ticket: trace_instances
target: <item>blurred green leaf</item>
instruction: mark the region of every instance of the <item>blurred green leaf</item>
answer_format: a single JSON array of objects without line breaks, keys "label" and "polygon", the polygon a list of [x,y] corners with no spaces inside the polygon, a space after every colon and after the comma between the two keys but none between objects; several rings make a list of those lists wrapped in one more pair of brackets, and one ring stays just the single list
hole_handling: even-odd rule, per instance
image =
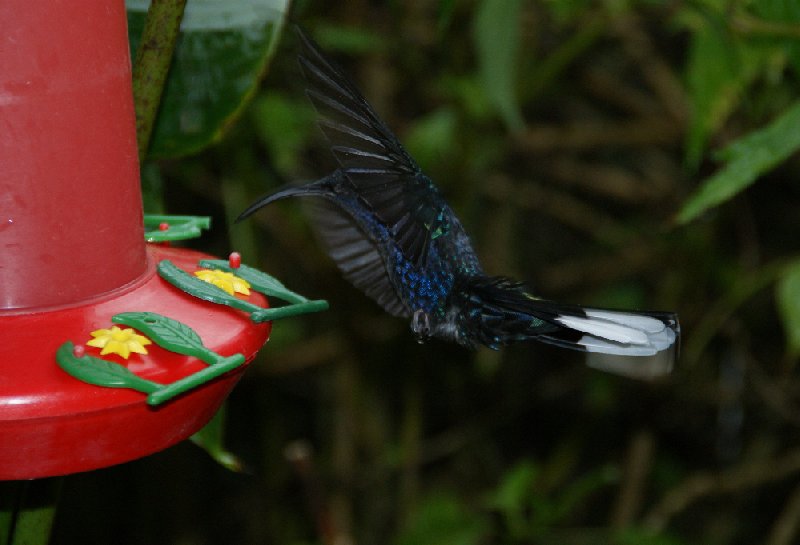
[{"label": "blurred green leaf", "polygon": [[456,4],[456,0],[441,0],[439,3],[437,22],[437,28],[440,33],[447,29],[450,25],[455,11]]},{"label": "blurred green leaf", "polygon": [[404,531],[400,533],[395,541],[396,545],[473,545],[482,543],[489,528],[488,520],[469,512],[458,498],[447,495],[432,495],[424,500],[411,517]]},{"label": "blurred green leaf", "polygon": [[223,404],[221,408],[203,428],[191,436],[191,441],[206,451],[217,463],[230,470],[236,472],[241,472],[243,468],[243,464],[238,457],[226,449],[224,444],[225,422],[225,417],[227,410],[227,405]]},{"label": "blurred green leaf", "polygon": [[315,114],[304,97],[292,98],[279,93],[267,92],[258,96],[254,101],[251,107],[251,117],[254,123],[258,136],[270,151],[270,155],[277,169],[282,172],[293,172],[297,170],[299,160],[302,156],[301,151],[309,140],[312,130],[316,128],[313,122]]},{"label": "blurred green leaf", "polygon": [[165,214],[165,209],[163,198],[163,189],[164,183],[161,171],[155,163],[149,162],[144,162],[141,166],[140,170],[143,204],[143,208],[146,213],[153,214]]},{"label": "blurred green leaf", "polygon": [[664,534],[655,534],[650,530],[644,530],[635,528],[631,528],[623,531],[616,535],[613,543],[617,545],[684,545],[689,542]]},{"label": "blurred green leaf", "polygon": [[686,148],[687,163],[694,167],[699,163],[708,139],[723,124],[740,100],[744,90],[753,80],[758,71],[761,56],[729,31],[723,13],[714,13],[702,18],[702,26],[692,35],[687,66],[687,82],[693,112],[688,134]]},{"label": "blurred green leaf", "polygon": [[513,541],[528,540],[562,522],[592,493],[619,478],[619,470],[610,466],[603,466],[590,471],[566,486],[560,485],[551,493],[547,492],[541,467],[532,461],[524,460],[508,470],[497,488],[489,498],[488,506],[499,511],[503,519],[509,536]]},{"label": "blurred green leaf", "polygon": [[792,0],[760,0],[751,3],[754,10],[762,16],[777,20],[796,21],[800,21],[800,3]]},{"label": "blurred green leaf", "polygon": [[550,522],[553,524],[563,521],[568,516],[592,493],[603,487],[619,480],[619,471],[616,467],[610,466],[603,466],[594,469],[582,476],[563,490],[555,502],[554,519]]},{"label": "blurred green leaf", "polygon": [[800,355],[800,260],[788,266],[776,285],[776,295],[778,306],[786,332],[788,353],[793,357]]},{"label": "blurred green leaf", "polygon": [[443,107],[418,120],[413,127],[405,136],[405,143],[410,153],[419,163],[423,170],[429,170],[432,165],[449,157],[454,153],[457,135],[458,125],[456,112],[452,108]]},{"label": "blurred green leaf", "polygon": [[478,66],[485,92],[510,130],[519,130],[525,127],[517,97],[516,89],[518,61],[520,45],[520,16],[522,4],[521,0],[482,0],[476,14],[473,37],[478,59]]},{"label": "blurred green leaf", "polygon": [[354,55],[370,53],[384,48],[387,44],[385,36],[375,31],[356,27],[324,24],[315,27],[314,38],[328,51],[338,51]]},{"label": "blurred green leaf", "polygon": [[750,4],[757,15],[771,21],[792,22],[800,21],[800,3],[792,0],[760,0]]},{"label": "blurred green leaf", "polygon": [[579,25],[564,42],[544,58],[536,62],[535,66],[530,67],[528,74],[523,80],[523,98],[527,101],[535,100],[543,91],[551,86],[563,76],[565,71],[584,54],[592,49],[606,30],[606,21],[602,18],[597,18],[586,23]]},{"label": "blurred green leaf", "polygon": [[800,100],[770,124],[739,139],[720,152],[717,157],[728,162],[719,172],[704,181],[698,189],[684,204],[676,219],[681,224],[689,222],[708,209],[726,201],[753,183],[758,177],[786,159],[800,147]]},{"label": "blurred green leaf", "polygon": [[524,460],[507,471],[499,485],[489,498],[488,506],[499,511],[509,536],[514,540],[519,540],[529,537],[532,529],[530,518],[534,513],[537,518],[548,518],[552,505],[545,497],[536,493],[535,484],[541,472],[537,464],[529,460]]},{"label": "blurred green leaf", "polygon": [[[254,92],[267,67],[280,34],[289,0],[193,0],[187,3],[179,39],[164,91],[149,150],[149,156],[153,158],[176,157],[196,152],[216,141],[235,120]],[[149,4],[148,0],[127,0],[129,36],[133,56],[138,46]]]},{"label": "blurred green leaf", "polygon": [[532,461],[526,460],[517,464],[506,473],[502,481],[489,499],[489,505],[505,513],[521,511],[533,493],[533,486],[540,473],[539,467]]},{"label": "blurred green leaf", "polygon": [[551,15],[558,24],[564,24],[569,23],[575,20],[585,13],[586,9],[592,5],[591,0],[547,0],[546,4]]},{"label": "blurred green leaf", "polygon": [[[789,58],[796,72],[800,73],[800,40],[797,39],[798,34],[797,23],[800,23],[800,3],[792,0],[761,0],[752,3],[752,9],[757,15],[765,20],[766,24],[762,26],[766,32],[770,30],[770,23],[776,23],[779,25],[788,25],[795,24],[795,29],[794,36],[783,36],[782,42],[789,54]],[[779,28],[771,27],[773,37],[780,35]]]},{"label": "blurred green leaf", "polygon": [[494,111],[482,86],[477,77],[443,74],[439,80],[440,91],[447,97],[447,101],[457,103],[458,108],[468,116],[468,123],[478,123],[486,121],[494,115]]}]

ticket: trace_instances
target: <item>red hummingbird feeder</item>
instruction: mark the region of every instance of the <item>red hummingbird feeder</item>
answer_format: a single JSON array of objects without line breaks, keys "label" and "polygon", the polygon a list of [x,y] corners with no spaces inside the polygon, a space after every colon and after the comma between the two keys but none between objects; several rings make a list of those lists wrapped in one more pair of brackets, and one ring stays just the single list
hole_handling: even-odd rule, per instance
[{"label": "red hummingbird feeder", "polygon": [[[322,309],[325,302],[308,302],[257,270],[193,251],[145,242],[125,6],[123,0],[97,0],[78,2],[38,2],[6,0],[0,8],[0,230],[0,480],[32,479],[91,470],[142,457],[184,440],[209,421],[268,337],[274,317]],[[184,220],[158,217],[152,238],[166,235]],[[295,310],[267,309],[265,293],[290,301]],[[223,281],[248,287],[247,274],[254,291],[230,294],[217,287]],[[206,282],[193,274],[201,269],[211,271]]]}]

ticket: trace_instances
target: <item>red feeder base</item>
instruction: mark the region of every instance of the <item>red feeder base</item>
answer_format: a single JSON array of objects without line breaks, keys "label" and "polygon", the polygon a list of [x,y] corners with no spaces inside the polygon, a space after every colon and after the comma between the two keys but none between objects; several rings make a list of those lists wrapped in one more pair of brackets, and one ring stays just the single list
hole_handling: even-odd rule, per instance
[{"label": "red feeder base", "polygon": [[[246,365],[155,408],[147,405],[143,394],[132,390],[98,387],[78,381],[60,368],[55,359],[56,350],[66,341],[83,344],[90,340],[90,331],[112,327],[111,316],[123,312],[144,311],[157,313],[179,321],[194,329],[208,348],[222,355],[242,353],[249,363],[270,334],[270,323],[254,324],[245,313],[199,300],[171,286],[156,274],[155,264],[166,258],[189,273],[197,269],[198,260],[212,257],[198,252],[161,246],[149,246],[147,273],[131,284],[80,305],[35,312],[0,311],[0,358],[4,371],[0,376],[0,480],[32,479],[91,470],[132,460],[166,448],[190,436],[209,421],[240,377]],[[203,369],[206,365],[195,358],[170,352],[153,344],[147,346],[148,355],[133,354],[127,361],[115,356],[102,356],[109,360],[114,359],[142,378],[167,384]],[[254,291],[248,300],[260,306],[266,306],[266,299]],[[86,346],[86,354],[99,357],[99,349]]]}]

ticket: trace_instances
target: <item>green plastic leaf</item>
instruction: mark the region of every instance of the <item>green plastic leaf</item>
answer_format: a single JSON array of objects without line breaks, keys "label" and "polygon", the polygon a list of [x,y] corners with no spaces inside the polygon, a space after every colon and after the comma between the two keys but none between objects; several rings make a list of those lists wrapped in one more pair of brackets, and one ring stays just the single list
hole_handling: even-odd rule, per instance
[{"label": "green plastic leaf", "polygon": [[164,403],[186,392],[204,385],[229,372],[245,364],[246,360],[243,354],[234,354],[233,356],[227,357],[221,357],[213,364],[203,369],[167,385],[166,385],[151,393],[147,398],[147,403],[152,406],[156,406]]},{"label": "green plastic leaf", "polygon": [[788,266],[776,285],[776,295],[778,307],[786,331],[787,343],[787,350],[792,357],[800,356],[800,260]]},{"label": "green plastic leaf", "polygon": [[294,303],[280,307],[262,309],[252,312],[250,316],[251,320],[255,323],[261,323],[267,321],[272,321],[284,318],[323,311],[329,308],[327,301],[323,300],[313,300],[304,302]]},{"label": "green plastic leaf", "polygon": [[66,342],[57,349],[56,358],[59,366],[66,372],[75,378],[89,384],[105,387],[122,388],[130,388],[145,393],[153,393],[162,387],[158,384],[139,377],[121,365],[87,355],[78,357],[73,354],[74,345],[70,342]]},{"label": "green plastic leaf", "polygon": [[112,322],[132,327],[143,333],[163,348],[180,354],[193,356],[207,361],[209,354],[209,350],[205,348],[198,334],[188,326],[180,322],[162,315],[150,312],[127,312],[113,315]]},{"label": "green plastic leaf", "polygon": [[[145,234],[145,239],[149,242],[159,242],[192,239],[200,236],[203,229],[209,229],[211,221],[209,216],[189,216],[145,214],[144,218]],[[160,228],[162,224],[166,224],[168,227],[165,231]]]},{"label": "green plastic leaf", "polygon": [[257,291],[271,297],[275,297],[291,303],[282,307],[261,309],[257,306],[250,316],[252,321],[258,323],[327,310],[329,306],[326,300],[309,300],[303,296],[288,289],[279,281],[273,277],[257,269],[243,265],[235,269],[230,266],[227,260],[201,260],[200,265],[203,267],[228,271],[245,280]]},{"label": "green plastic leaf", "polygon": [[[237,270],[237,275],[251,283],[252,288],[268,295],[272,295],[288,301],[293,304],[282,307],[274,308],[263,308],[230,295],[224,291],[211,284],[197,278],[180,269],[168,260],[162,260],[157,267],[158,272],[161,277],[178,288],[189,294],[212,303],[225,305],[249,313],[251,321],[258,323],[309,313],[317,312],[328,309],[328,301],[320,300],[310,301],[302,296],[287,289],[277,280],[255,269],[243,266]],[[207,265],[218,264],[216,268],[231,271],[226,261],[209,260],[200,262]]]},{"label": "green plastic leaf", "polygon": [[205,268],[222,270],[233,273],[237,276],[245,280],[256,290],[268,296],[278,298],[291,303],[304,303],[309,300],[303,296],[292,291],[287,288],[278,280],[264,272],[249,266],[243,264],[239,267],[235,269],[230,266],[227,260],[201,260],[199,264]]},{"label": "green plastic leaf", "polygon": [[[282,28],[290,0],[190,0],[186,5],[180,36],[165,88],[149,149],[149,156],[153,158],[175,157],[196,152],[219,139],[238,116],[254,93],[267,68]],[[133,57],[138,46],[149,4],[149,0],[127,0],[129,36]]]},{"label": "green plastic leaf", "polygon": [[726,201],[753,183],[757,178],[783,161],[800,148],[800,101],[797,101],[783,114],[767,126],[751,133],[731,144],[718,155],[728,163],[719,172],[704,181],[700,187],[684,204],[676,219],[681,224],[689,222],[708,209]]},{"label": "green plastic leaf", "polygon": [[201,299],[214,303],[228,306],[251,313],[263,309],[253,304],[230,295],[221,289],[192,275],[189,274],[176,266],[169,260],[162,260],[157,267],[158,272],[161,277],[170,283],[187,293]]},{"label": "green plastic leaf", "polygon": [[473,37],[478,59],[480,77],[487,95],[510,130],[520,130],[524,124],[516,93],[518,58],[520,46],[520,16],[522,4],[521,0],[483,0],[478,9],[476,15]]}]

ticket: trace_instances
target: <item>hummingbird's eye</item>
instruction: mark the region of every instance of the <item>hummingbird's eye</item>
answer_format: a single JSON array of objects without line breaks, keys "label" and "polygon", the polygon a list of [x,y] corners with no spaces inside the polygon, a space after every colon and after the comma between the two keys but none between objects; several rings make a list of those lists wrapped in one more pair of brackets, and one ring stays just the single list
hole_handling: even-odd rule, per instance
[{"label": "hummingbird's eye", "polygon": [[429,338],[431,332],[429,315],[421,309],[414,312],[411,324],[411,328],[420,344]]}]

